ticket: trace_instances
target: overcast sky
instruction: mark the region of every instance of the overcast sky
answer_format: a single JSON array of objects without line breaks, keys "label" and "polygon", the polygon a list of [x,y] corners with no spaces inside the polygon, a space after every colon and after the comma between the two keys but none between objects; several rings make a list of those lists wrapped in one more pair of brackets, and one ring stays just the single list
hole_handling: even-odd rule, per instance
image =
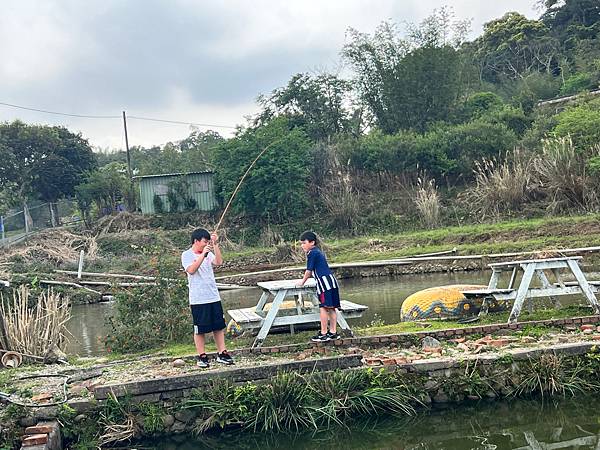
[{"label": "overcast sky", "polygon": [[[451,4],[457,19],[472,19],[472,38],[480,34],[484,23],[509,11],[517,11],[532,19],[538,16],[534,0],[401,0],[224,0],[218,1],[180,0],[1,0],[0,29],[0,102],[39,109],[84,115],[119,116],[124,109],[129,115],[207,124],[233,126],[246,123],[244,117],[256,112],[256,96],[284,85],[297,72],[336,71],[341,65],[339,56],[348,26],[370,34],[382,20],[418,23],[436,8]],[[89,119],[59,116],[27,111],[0,105],[0,121],[22,120],[26,122],[67,126],[71,131],[80,132],[95,146],[116,149],[124,148],[122,122],[118,119]],[[190,131],[189,126],[148,122],[131,119],[128,123],[130,145],[159,145],[186,137]],[[228,137],[232,129],[209,127]]]}]

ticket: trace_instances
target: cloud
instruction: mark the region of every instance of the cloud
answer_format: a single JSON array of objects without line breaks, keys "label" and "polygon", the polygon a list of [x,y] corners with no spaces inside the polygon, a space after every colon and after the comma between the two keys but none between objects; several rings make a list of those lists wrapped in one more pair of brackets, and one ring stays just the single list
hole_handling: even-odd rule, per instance
[{"label": "cloud", "polygon": [[[370,34],[382,20],[390,19],[397,22],[418,22],[445,3],[440,1],[348,0],[317,1],[231,0],[220,2],[201,2],[193,0],[90,0],[83,2],[76,0],[5,0],[0,18],[0,101],[45,109],[84,114],[118,115],[123,109],[135,115],[208,123],[241,124],[245,116],[256,111],[255,98],[285,84],[296,72],[336,70],[340,63],[339,55],[348,26]],[[0,120],[12,120],[18,117],[26,121],[62,124],[76,127],[96,145],[122,147],[122,136],[118,126],[100,121],[69,119],[19,111],[0,107]],[[474,17],[473,36],[480,33],[484,22],[500,16],[510,10],[517,10],[531,17],[536,13],[521,0],[490,3],[479,0],[456,0],[451,3],[458,18]],[[176,126],[148,124],[140,128],[139,144],[150,145],[184,137],[188,132]]]}]

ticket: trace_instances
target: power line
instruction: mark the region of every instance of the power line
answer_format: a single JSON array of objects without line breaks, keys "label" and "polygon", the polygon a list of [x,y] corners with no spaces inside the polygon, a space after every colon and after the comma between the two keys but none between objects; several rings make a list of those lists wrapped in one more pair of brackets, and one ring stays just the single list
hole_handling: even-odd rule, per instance
[{"label": "power line", "polygon": [[208,124],[199,123],[191,122],[187,122],[170,120],[162,119],[151,118],[128,115],[127,118],[129,119],[133,119],[149,121],[169,123],[186,125],[201,126],[205,127],[226,128],[234,129],[237,127],[224,125]]},{"label": "power line", "polygon": [[[111,116],[109,115],[95,115],[73,114],[28,107],[2,102],[0,102],[0,105],[31,111],[62,116],[82,118],[97,119],[121,119],[120,115]],[[157,122],[177,124],[192,126],[197,126],[217,128],[224,128],[233,129],[237,128],[234,126],[188,122],[154,118],[135,116],[126,116],[131,119]]]},{"label": "power line", "polygon": [[82,118],[103,119],[120,119],[120,116],[110,116],[92,115],[72,114],[45,110],[27,107],[12,104],[8,103],[0,102],[0,105],[26,110],[50,114],[65,116]]}]

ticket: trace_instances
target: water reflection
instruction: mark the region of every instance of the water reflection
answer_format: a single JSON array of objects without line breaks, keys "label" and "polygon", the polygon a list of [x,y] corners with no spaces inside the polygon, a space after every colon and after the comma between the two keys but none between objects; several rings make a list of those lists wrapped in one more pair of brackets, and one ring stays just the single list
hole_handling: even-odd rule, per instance
[{"label": "water reflection", "polygon": [[276,449],[299,450],[319,448],[325,450],[401,449],[408,450],[499,450],[600,449],[600,413],[595,406],[596,397],[574,400],[564,400],[554,404],[543,404],[537,401],[490,402],[471,406],[452,407],[423,414],[411,419],[390,418],[382,420],[365,420],[349,424],[347,429],[339,429],[314,433],[290,434],[236,433],[224,433],[201,438],[181,436],[170,439],[142,443],[134,447],[158,450],[227,449]]}]

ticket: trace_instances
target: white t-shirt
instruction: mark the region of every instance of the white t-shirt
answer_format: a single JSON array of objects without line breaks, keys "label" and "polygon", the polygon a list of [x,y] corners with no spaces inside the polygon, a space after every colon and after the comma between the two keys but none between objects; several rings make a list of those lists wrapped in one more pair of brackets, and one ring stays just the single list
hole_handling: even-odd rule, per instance
[{"label": "white t-shirt", "polygon": [[[213,262],[216,257],[212,252],[209,252],[196,272],[192,274],[187,273],[189,290],[189,302],[191,305],[200,304],[206,304],[216,302],[221,300],[216,283],[213,270]],[[182,253],[181,258],[183,268],[187,269],[200,255],[193,252],[191,248]]]}]

